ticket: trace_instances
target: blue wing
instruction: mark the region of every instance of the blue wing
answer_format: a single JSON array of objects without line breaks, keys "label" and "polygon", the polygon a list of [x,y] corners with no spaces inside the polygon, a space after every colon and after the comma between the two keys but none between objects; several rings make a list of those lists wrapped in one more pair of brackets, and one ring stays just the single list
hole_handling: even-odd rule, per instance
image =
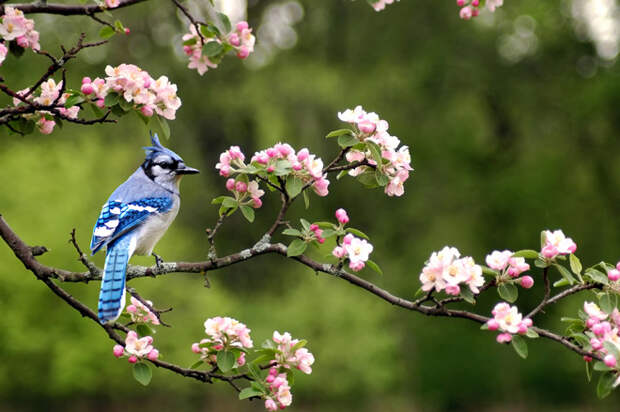
[{"label": "blue wing", "polygon": [[130,202],[123,202],[111,200],[104,205],[94,228],[90,247],[93,255],[104,246],[132,230],[142,223],[151,215],[160,213],[164,213],[170,210],[173,202],[171,198],[165,197],[150,197]]}]

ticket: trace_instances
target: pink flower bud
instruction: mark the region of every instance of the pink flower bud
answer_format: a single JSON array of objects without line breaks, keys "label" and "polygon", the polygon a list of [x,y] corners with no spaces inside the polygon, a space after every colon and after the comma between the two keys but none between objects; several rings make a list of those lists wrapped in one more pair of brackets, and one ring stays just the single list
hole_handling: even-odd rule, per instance
[{"label": "pink flower bud", "polygon": [[518,333],[521,334],[526,334],[528,329],[528,326],[523,322],[521,322],[518,327]]},{"label": "pink flower bud", "polygon": [[189,46],[185,45],[187,46],[183,46],[183,50],[185,54],[189,56],[193,54],[193,49]]},{"label": "pink flower bud", "polygon": [[530,276],[522,276],[520,280],[520,284],[523,288],[528,289],[534,286],[534,281],[532,277]]},{"label": "pink flower bud", "polygon": [[201,349],[198,343],[193,343],[191,347],[192,352],[196,353],[197,354],[201,353]]},{"label": "pink flower bud", "polygon": [[241,21],[236,24],[236,30],[240,32],[244,30],[249,28],[249,23],[248,25],[247,21]]},{"label": "pink flower bud", "polygon": [[620,270],[616,269],[612,269],[607,272],[609,280],[614,282],[620,279]]},{"label": "pink flower bud", "polygon": [[247,185],[246,183],[242,181],[237,181],[235,187],[237,192],[238,191],[240,193],[245,193],[247,190]]},{"label": "pink flower bud", "polygon": [[[302,162],[308,158],[309,154],[309,152],[307,148],[302,148],[297,154],[297,160],[300,162]],[[620,266],[620,261],[619,264]]]},{"label": "pink flower bud", "polygon": [[615,357],[613,355],[609,354],[605,356],[603,362],[604,360],[605,365],[612,368],[615,367],[617,362]]},{"label": "pink flower bud", "polygon": [[246,353],[242,352],[237,360],[238,367],[239,366],[244,366],[246,362],[245,355],[245,354]]},{"label": "pink flower bud", "polygon": [[157,359],[159,355],[159,351],[156,349],[154,349],[150,351],[147,356],[148,359],[153,361]]},{"label": "pink flower bud", "polygon": [[349,264],[349,268],[352,270],[357,272],[361,270],[365,267],[365,263],[361,261],[350,261]]},{"label": "pink flower bud", "polygon": [[262,206],[262,202],[260,198],[256,197],[252,198],[252,207],[258,209],[256,208],[260,208]]},{"label": "pink flower bud", "polygon": [[272,383],[275,379],[275,375],[271,375],[271,374],[267,376],[266,381],[268,383]]},{"label": "pink flower bud", "polygon": [[469,20],[472,16],[472,8],[469,6],[465,6],[460,10],[459,15],[460,18],[465,20]]},{"label": "pink flower bud", "polygon": [[135,313],[137,312],[137,308],[136,306],[132,304],[133,305],[129,305],[126,310],[127,310],[128,313]]},{"label": "pink flower bud", "polygon": [[512,339],[512,335],[508,333],[502,333],[497,336],[496,341],[499,343],[507,343],[511,341]]},{"label": "pink flower bud", "polygon": [[97,99],[95,103],[98,108],[104,108],[105,106],[104,99]]},{"label": "pink flower bud", "polygon": [[82,84],[86,84],[91,83],[91,78],[89,77],[83,77],[82,82]]},{"label": "pink flower bud", "polygon": [[120,358],[124,353],[124,347],[120,345],[115,345],[113,348],[113,354],[116,358]]},{"label": "pink flower bud", "polygon": [[317,231],[319,228],[320,227],[316,224],[311,224],[309,229],[312,231]]},{"label": "pink flower bud", "polygon": [[140,108],[141,113],[146,117],[150,117],[153,116],[153,110],[152,106],[148,105],[145,105]]},{"label": "pink flower bud", "polygon": [[239,49],[237,53],[237,57],[241,59],[244,59],[248,57],[250,53],[248,46],[242,45]]},{"label": "pink flower bud", "polygon": [[268,148],[266,151],[267,156],[269,156],[271,158],[275,157],[278,153],[276,149],[272,148]]},{"label": "pink flower bud", "polygon": [[479,14],[479,9],[473,9],[472,11],[472,15],[473,17],[477,17]]},{"label": "pink flower bud", "polygon": [[129,35],[131,31],[130,30],[129,28],[125,28],[124,31],[125,35]]},{"label": "pink flower bud", "polygon": [[466,0],[457,0],[456,3],[458,7],[462,7],[466,4]]},{"label": "pink flower bud", "polygon": [[233,178],[229,178],[226,182],[226,186],[227,190],[232,191],[234,191],[235,187],[235,181]]},{"label": "pink flower bud", "polygon": [[230,171],[231,169],[229,166],[225,165],[223,165],[220,170],[219,174],[224,177],[228,177],[230,175]]},{"label": "pink flower bud", "polygon": [[460,287],[457,285],[447,285],[445,289],[446,293],[453,296],[458,296],[460,293]]},{"label": "pink flower bud", "polygon": [[583,358],[586,362],[590,362],[594,359],[592,357],[585,355],[584,354]]},{"label": "pink flower bud", "polygon": [[342,247],[338,246],[334,248],[332,252],[332,255],[338,258],[341,258],[345,256],[346,254],[346,250]]},{"label": "pink flower bud", "polygon": [[218,351],[223,349],[225,347],[221,344],[216,344],[218,345],[214,345],[213,348],[214,350],[218,350]]},{"label": "pink flower bud", "polygon": [[229,41],[232,46],[237,47],[241,44],[239,36],[237,33],[234,32],[230,34],[228,39]]},{"label": "pink flower bud", "polygon": [[591,347],[592,345],[593,350],[600,350],[603,346],[602,342],[599,340],[595,338],[591,338],[590,341]]},{"label": "pink flower bud", "polygon": [[487,323],[488,330],[493,331],[497,330],[499,328],[499,324],[497,320],[493,319],[490,319]]},{"label": "pink flower bud", "polygon": [[351,234],[348,234],[344,236],[343,240],[343,244],[345,245],[349,245],[353,239],[355,237]]},{"label": "pink flower bud", "polygon": [[94,89],[90,83],[85,83],[87,84],[83,84],[80,91],[86,95],[88,95],[94,92]]},{"label": "pink flower bud", "polygon": [[340,208],[337,211],[336,209],[335,215],[339,223],[344,224],[348,223],[349,222],[349,218],[346,211],[344,209]]},{"label": "pink flower bud", "polygon": [[267,168],[267,172],[271,173],[272,172],[275,170],[275,167],[272,165]]},{"label": "pink flower bud", "polygon": [[131,355],[128,359],[128,362],[132,364],[138,363],[137,362],[138,360],[136,356],[135,355]]},{"label": "pink flower bud", "polygon": [[278,409],[276,404],[275,401],[269,398],[265,400],[265,409],[269,411],[275,411]]},{"label": "pink flower bud", "polygon": [[319,237],[317,237],[317,242],[320,244],[324,244],[325,242],[325,238]]},{"label": "pink flower bud", "polygon": [[479,0],[472,0],[471,5],[475,7],[478,7],[480,3],[479,4]]},{"label": "pink flower bud", "polygon": [[603,336],[605,332],[605,329],[602,323],[597,323],[599,324],[594,325],[591,329],[594,334],[598,336]]},{"label": "pink flower bud", "polygon": [[292,169],[296,171],[298,171],[302,169],[303,169],[303,165],[300,163],[296,163],[292,165]]},{"label": "pink flower bud", "polygon": [[16,42],[19,46],[23,48],[27,48],[29,44],[27,38],[24,36],[19,36],[21,37],[17,37]]},{"label": "pink flower bud", "polygon": [[616,269],[620,271],[620,261],[619,261],[616,266]]},{"label": "pink flower bud", "polygon": [[590,329],[599,322],[597,318],[591,317],[586,321],[586,326],[589,330]]},{"label": "pink flower bud", "polygon": [[522,323],[528,327],[528,328],[532,326],[533,324],[533,320],[532,322],[531,318],[526,318],[522,320]]},{"label": "pink flower bud", "polygon": [[548,244],[542,249],[541,253],[544,257],[550,259],[554,257],[558,254],[558,251],[556,247],[551,244]]}]

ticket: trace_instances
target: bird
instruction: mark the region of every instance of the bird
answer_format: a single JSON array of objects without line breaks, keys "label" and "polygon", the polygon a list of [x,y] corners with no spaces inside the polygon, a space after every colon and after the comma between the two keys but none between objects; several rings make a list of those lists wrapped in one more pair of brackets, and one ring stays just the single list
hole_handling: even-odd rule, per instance
[{"label": "bird", "polygon": [[179,182],[184,175],[200,173],[197,169],[187,166],[179,155],[161,145],[157,134],[151,134],[151,146],[144,148],[146,156],[144,161],[131,176],[114,191],[104,205],[94,227],[90,248],[93,255],[106,246],[106,256],[98,304],[98,318],[101,324],[114,322],[120,315],[125,305],[125,291],[126,271],[129,259],[134,255],[151,255],[155,257],[157,266],[161,266],[161,258],[153,252],[153,248],[164,234],[177,215],[180,205]]}]

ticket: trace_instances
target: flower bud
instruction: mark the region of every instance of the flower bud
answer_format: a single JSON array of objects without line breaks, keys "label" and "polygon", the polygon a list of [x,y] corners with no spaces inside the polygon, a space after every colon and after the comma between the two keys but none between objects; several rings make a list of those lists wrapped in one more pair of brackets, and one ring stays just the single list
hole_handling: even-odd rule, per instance
[{"label": "flower bud", "polygon": [[95,103],[98,108],[104,108],[105,106],[104,99],[97,99]]},{"label": "flower bud", "polygon": [[338,246],[334,248],[332,252],[332,255],[338,258],[341,258],[345,256],[346,254],[346,250],[342,247]]},{"label": "flower bud", "polygon": [[159,355],[159,351],[156,349],[154,349],[150,351],[147,356],[148,359],[153,361],[157,359]]},{"label": "flower bud", "polygon": [[499,343],[507,343],[511,341],[512,339],[512,335],[508,333],[502,333],[497,336],[496,341]]},{"label": "flower bud", "polygon": [[245,182],[241,181],[237,181],[235,187],[237,192],[238,191],[240,193],[245,193],[247,190],[247,185]]},{"label": "flower bud", "polygon": [[120,358],[124,353],[124,347],[120,345],[115,345],[113,349],[113,354],[116,358]]},{"label": "flower bud", "polygon": [[137,312],[137,308],[136,306],[132,304],[133,305],[129,305],[126,310],[127,310],[128,313],[135,313]]},{"label": "flower bud", "polygon": [[130,30],[129,28],[125,28],[124,31],[125,35],[129,35],[131,31]]},{"label": "flower bud", "polygon": [[343,239],[343,244],[345,245],[349,245],[353,239],[354,237],[353,235],[349,233],[350,234],[345,235]]},{"label": "flower bud", "polygon": [[278,410],[277,405],[273,399],[268,398],[268,399],[265,400],[265,409],[269,411],[274,411]]},{"label": "flower bud", "polygon": [[192,352],[196,353],[197,354],[201,353],[201,349],[198,343],[193,343],[191,347]]},{"label": "flower bud", "polygon": [[613,355],[609,354],[605,356],[603,362],[604,360],[605,365],[612,368],[615,367],[617,362],[615,357]]},{"label": "flower bud", "polygon": [[[305,160],[309,157],[309,150],[306,148],[302,148],[297,154],[297,159],[299,162],[303,162]],[[620,266],[620,261],[619,264]]]},{"label": "flower bud", "polygon": [[248,46],[242,45],[239,49],[237,53],[237,57],[241,59],[244,59],[248,57],[250,53]]},{"label": "flower bud", "polygon": [[244,366],[246,362],[245,355],[245,354],[246,353],[242,352],[237,360],[238,367],[239,366]]},{"label": "flower bud", "polygon": [[523,288],[527,289],[531,288],[534,284],[534,281],[532,277],[530,276],[522,276],[520,280],[520,284]]},{"label": "flower bud", "polygon": [[614,282],[620,279],[620,270],[616,269],[612,269],[607,272],[607,273],[609,280]]},{"label": "flower bud", "polygon": [[497,330],[499,328],[499,324],[497,320],[495,319],[490,319],[487,323],[488,330],[493,331]]},{"label": "flower bud", "polygon": [[135,355],[131,355],[128,359],[128,362],[132,364],[138,363],[137,362],[138,360],[136,356]]},{"label": "flower bud", "polygon": [[323,244],[325,242],[325,238],[319,237],[317,237],[317,240],[319,244]]},{"label": "flower bud", "polygon": [[233,178],[229,178],[226,182],[226,186],[227,190],[232,191],[236,190],[235,189],[235,181]]},{"label": "flower bud", "polygon": [[457,0],[456,3],[458,7],[463,7],[465,5],[466,1],[464,0]]},{"label": "flower bud", "polygon": [[339,208],[335,213],[335,215],[339,223],[344,224],[348,223],[349,222],[349,218],[346,211],[342,208]]},{"label": "flower bud", "polygon": [[87,77],[83,77],[82,81],[82,85],[83,84],[91,83],[91,78],[86,76]]},{"label": "flower bud", "polygon": [[89,83],[84,83],[81,88],[81,92],[85,94],[86,95],[88,95],[94,92],[94,90],[93,86]]},{"label": "flower bud", "polygon": [[318,230],[319,228],[320,227],[316,224],[311,224],[309,228],[313,232]]},{"label": "flower bud", "polygon": [[479,0],[472,0],[471,5],[475,7],[478,7],[480,3]]},{"label": "flower bud", "polygon": [[267,168],[267,172],[271,173],[272,172],[275,170],[275,167],[272,165]]},{"label": "flower bud", "polygon": [[447,285],[445,289],[445,290],[448,295],[457,296],[460,294],[460,287],[457,285]]},{"label": "flower bud", "polygon": [[595,318],[594,317],[590,317],[586,322],[586,326],[589,330],[590,329],[595,325],[600,322]]},{"label": "flower bud", "polygon": [[584,354],[583,358],[586,362],[590,362],[594,359],[592,357],[585,355]]},{"label": "flower bud", "polygon": [[376,125],[372,122],[368,120],[363,120],[356,124],[357,125],[360,131],[365,134],[370,134],[374,132],[376,128]]},{"label": "flower bud", "polygon": [[236,30],[240,32],[244,30],[249,28],[249,23],[248,25],[247,21],[241,21],[236,24]]},{"label": "flower bud", "polygon": [[616,266],[616,269],[620,271],[620,261],[619,261]]},{"label": "flower bud", "polygon": [[253,197],[252,200],[252,207],[255,208],[260,208],[262,206],[262,202],[261,199],[257,197]]}]

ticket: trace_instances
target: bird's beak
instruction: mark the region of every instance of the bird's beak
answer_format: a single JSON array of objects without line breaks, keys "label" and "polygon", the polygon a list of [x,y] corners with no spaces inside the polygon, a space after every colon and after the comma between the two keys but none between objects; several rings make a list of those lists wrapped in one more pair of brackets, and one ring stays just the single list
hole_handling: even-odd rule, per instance
[{"label": "bird's beak", "polygon": [[177,175],[191,174],[195,174],[199,173],[199,170],[185,165],[186,164],[181,163],[177,169],[175,171]]}]

